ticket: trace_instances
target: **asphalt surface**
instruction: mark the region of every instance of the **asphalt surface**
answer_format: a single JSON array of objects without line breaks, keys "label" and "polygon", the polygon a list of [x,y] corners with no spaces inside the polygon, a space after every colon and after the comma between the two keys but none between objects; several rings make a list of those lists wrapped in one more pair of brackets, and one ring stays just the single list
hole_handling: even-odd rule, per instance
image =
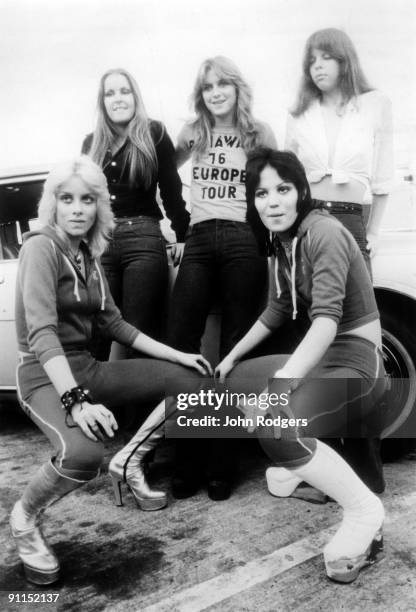
[{"label": "asphalt surface", "polygon": [[[385,466],[387,490],[382,496],[387,512],[384,561],[366,569],[352,585],[337,585],[326,578],[320,551],[341,518],[337,504],[315,505],[296,499],[277,499],[268,494],[263,473],[268,463],[254,441],[245,441],[240,460],[240,479],[230,499],[222,502],[210,501],[204,489],[188,500],[170,500],[168,508],[155,512],[140,512],[127,490],[124,495],[125,507],[115,507],[106,467],[112,455],[123,444],[123,434],[108,446],[102,475],[49,509],[44,516],[45,533],[61,561],[63,578],[53,587],[42,588],[26,583],[7,524],[9,512],[29,478],[49,455],[49,443],[15,405],[0,406],[0,610],[63,610],[99,611],[196,612],[202,610],[228,612],[309,611],[416,611],[416,477],[416,452]],[[172,467],[172,448],[167,442],[158,452],[151,468],[151,478],[167,491]],[[24,603],[28,595],[55,593],[58,597],[56,603]],[[9,595],[15,595],[14,603],[9,602]]]}]

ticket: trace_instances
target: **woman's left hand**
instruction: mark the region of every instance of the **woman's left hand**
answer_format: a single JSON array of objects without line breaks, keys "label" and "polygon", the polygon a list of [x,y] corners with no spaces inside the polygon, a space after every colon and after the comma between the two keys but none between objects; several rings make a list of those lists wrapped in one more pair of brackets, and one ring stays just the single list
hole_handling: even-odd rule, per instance
[{"label": "woman's left hand", "polygon": [[191,354],[182,352],[178,352],[178,363],[187,367],[195,369],[203,375],[208,374],[212,376],[213,372],[212,368],[210,364],[202,355],[198,354]]},{"label": "woman's left hand", "polygon": [[178,266],[180,263],[182,259],[184,250],[185,243],[181,242],[183,243],[179,243],[173,244],[171,246],[171,256],[174,267]]}]

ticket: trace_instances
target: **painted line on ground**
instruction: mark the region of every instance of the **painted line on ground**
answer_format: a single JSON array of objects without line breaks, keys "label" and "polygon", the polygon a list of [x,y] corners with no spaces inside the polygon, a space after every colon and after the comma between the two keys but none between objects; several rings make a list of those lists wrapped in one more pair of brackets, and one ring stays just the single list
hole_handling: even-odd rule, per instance
[{"label": "painted line on ground", "polygon": [[[304,538],[262,557],[257,558],[233,569],[203,582],[196,584],[140,610],[142,612],[201,612],[207,608],[250,588],[279,575],[286,571],[322,554],[322,549],[326,543],[335,532],[340,523]],[[401,502],[411,511],[416,501],[416,493],[400,497]],[[385,523],[389,524],[399,520],[403,520],[403,509],[399,512],[389,513]],[[322,559],[322,572],[324,572],[324,564]],[[398,501],[397,496],[394,501]]]}]

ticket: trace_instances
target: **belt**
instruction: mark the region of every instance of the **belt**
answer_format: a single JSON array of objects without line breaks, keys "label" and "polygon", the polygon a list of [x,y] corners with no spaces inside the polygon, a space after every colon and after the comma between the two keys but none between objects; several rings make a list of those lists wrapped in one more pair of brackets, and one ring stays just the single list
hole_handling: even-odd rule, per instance
[{"label": "belt", "polygon": [[136,221],[144,220],[147,221],[152,221],[158,224],[159,224],[159,222],[157,218],[152,216],[144,215],[139,215],[137,216],[123,216],[117,217],[114,219],[117,224],[129,224],[129,225]]},{"label": "belt", "polygon": [[327,201],[316,199],[314,201],[315,207],[327,210],[334,213],[341,212],[339,213],[346,212],[358,214],[362,214],[363,206],[357,203],[344,202],[334,201]]}]

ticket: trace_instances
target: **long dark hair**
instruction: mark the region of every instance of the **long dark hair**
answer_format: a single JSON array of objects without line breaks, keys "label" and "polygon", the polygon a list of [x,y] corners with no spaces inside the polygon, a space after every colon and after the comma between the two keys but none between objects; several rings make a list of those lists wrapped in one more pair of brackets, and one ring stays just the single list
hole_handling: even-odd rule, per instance
[{"label": "long dark hair", "polygon": [[303,166],[294,153],[287,151],[280,151],[266,147],[259,147],[249,153],[246,165],[246,188],[247,210],[247,221],[251,226],[256,236],[261,253],[269,255],[273,253],[273,238],[262,222],[255,205],[255,193],[260,181],[260,175],[266,166],[273,167],[282,179],[294,185],[298,193],[297,211],[298,215],[294,224],[288,231],[289,235],[294,236],[302,220],[314,207],[309,185]]},{"label": "long dark hair", "polygon": [[341,30],[334,28],[327,28],[314,32],[308,39],[305,46],[303,61],[303,74],[296,102],[291,114],[295,117],[299,116],[305,112],[313,101],[321,97],[321,92],[312,79],[310,73],[310,61],[313,50],[317,49],[328,54],[340,64],[339,87],[345,104],[354,97],[374,89],[368,82],[361,67],[356,50],[349,36]]}]

